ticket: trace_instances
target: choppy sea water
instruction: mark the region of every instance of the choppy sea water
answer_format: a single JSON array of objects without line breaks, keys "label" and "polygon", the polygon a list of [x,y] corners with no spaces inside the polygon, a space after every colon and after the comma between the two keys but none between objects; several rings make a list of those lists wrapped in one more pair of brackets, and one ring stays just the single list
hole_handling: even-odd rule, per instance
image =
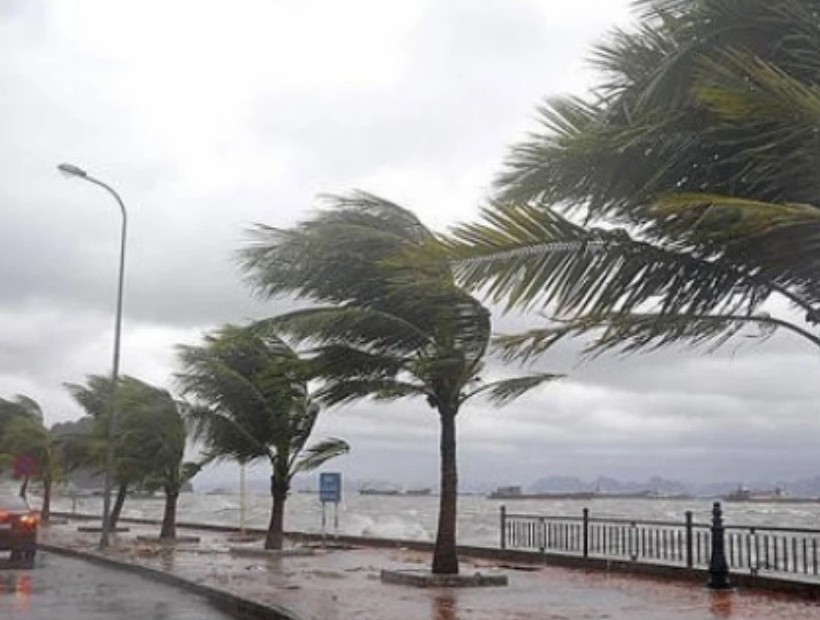
[{"label": "choppy sea water", "polygon": [[[590,508],[590,517],[683,522],[685,511],[692,510],[697,523],[710,523],[712,500],[702,499],[671,500],[657,499],[517,500],[510,501],[493,500],[480,496],[459,496],[458,513],[458,539],[461,544],[494,547],[498,545],[499,535],[500,507],[505,504],[509,513],[557,516],[581,516],[583,507]],[[435,496],[378,496],[347,493],[338,506],[338,534],[430,541],[434,540],[439,498]],[[239,494],[186,493],[180,496],[178,518],[183,521],[240,527],[244,513],[244,527],[267,528],[272,501],[268,495],[247,493],[242,511],[242,499]],[[790,504],[745,502],[741,503],[723,502],[724,522],[728,525],[741,525],[820,528],[820,503]],[[293,493],[289,497],[286,505],[285,530],[322,532],[322,506],[316,494]],[[128,498],[122,516],[159,519],[162,515],[163,499]],[[101,497],[55,497],[54,510],[83,513],[100,513],[102,504]],[[327,533],[334,533],[334,504],[325,506]]]}]

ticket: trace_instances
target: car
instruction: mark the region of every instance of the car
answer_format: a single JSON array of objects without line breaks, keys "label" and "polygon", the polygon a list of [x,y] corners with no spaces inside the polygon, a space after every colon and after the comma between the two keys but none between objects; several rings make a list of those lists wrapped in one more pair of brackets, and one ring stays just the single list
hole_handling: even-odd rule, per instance
[{"label": "car", "polygon": [[14,564],[32,565],[36,554],[39,514],[31,509],[25,499],[17,495],[11,494],[0,494],[0,551],[10,551],[9,559]]}]

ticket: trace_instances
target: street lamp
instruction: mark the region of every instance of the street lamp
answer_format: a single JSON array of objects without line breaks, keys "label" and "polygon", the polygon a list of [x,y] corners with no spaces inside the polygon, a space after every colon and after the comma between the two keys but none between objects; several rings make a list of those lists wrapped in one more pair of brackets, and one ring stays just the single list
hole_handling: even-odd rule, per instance
[{"label": "street lamp", "polygon": [[117,393],[119,369],[124,272],[127,217],[126,210],[122,200],[115,190],[101,181],[92,177],[84,170],[72,164],[63,163],[58,166],[58,170],[67,176],[79,178],[104,188],[116,199],[122,214],[122,221],[117,298],[114,343],[109,414],[106,437],[106,456],[105,460],[102,531],[99,547],[104,548],[109,545],[110,521],[110,497],[112,489],[112,484],[114,461],[114,433],[117,415]]}]

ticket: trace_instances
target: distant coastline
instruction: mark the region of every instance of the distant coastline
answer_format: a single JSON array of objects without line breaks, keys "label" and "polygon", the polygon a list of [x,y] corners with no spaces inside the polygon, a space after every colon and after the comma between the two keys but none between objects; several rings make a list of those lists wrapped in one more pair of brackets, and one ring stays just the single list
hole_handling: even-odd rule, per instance
[{"label": "distant coastline", "polygon": [[518,486],[511,486],[507,487],[499,487],[486,496],[490,499],[521,500],[543,499],[556,500],[580,500],[603,499],[692,499],[691,495],[679,493],[675,494],[666,494],[648,490],[633,492],[612,492],[590,491],[566,492],[544,492],[526,493]]}]

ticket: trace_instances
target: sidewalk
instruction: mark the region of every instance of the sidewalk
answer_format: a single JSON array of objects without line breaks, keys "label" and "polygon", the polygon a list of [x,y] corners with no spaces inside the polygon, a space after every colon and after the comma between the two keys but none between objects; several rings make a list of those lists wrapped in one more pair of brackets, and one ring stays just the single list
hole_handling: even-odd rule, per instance
[{"label": "sidewalk", "polygon": [[[216,532],[183,530],[181,536],[200,536],[200,542],[167,547],[138,541],[136,536],[157,536],[157,526],[128,525],[131,531],[114,536],[114,543],[105,555],[157,569],[264,604],[276,604],[292,610],[303,620],[704,620],[730,618],[734,620],[820,620],[820,603],[773,594],[743,591],[715,593],[697,585],[633,576],[549,567],[499,567],[485,561],[462,558],[462,573],[502,570],[509,576],[509,587],[425,589],[381,583],[379,575],[383,568],[426,568],[430,555],[411,551],[366,548],[313,550],[310,554],[272,556],[231,553],[231,547],[247,547],[249,553],[262,547],[262,541],[241,545],[228,541],[228,535]],[[77,522],[43,528],[40,539],[47,544],[94,552],[99,535],[77,532]]]}]

